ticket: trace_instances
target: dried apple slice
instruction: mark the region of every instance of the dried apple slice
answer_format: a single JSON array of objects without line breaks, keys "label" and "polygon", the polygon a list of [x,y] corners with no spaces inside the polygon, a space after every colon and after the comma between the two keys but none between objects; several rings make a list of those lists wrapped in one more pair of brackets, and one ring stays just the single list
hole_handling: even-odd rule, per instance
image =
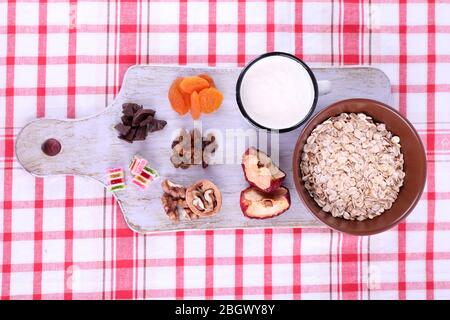
[{"label": "dried apple slice", "polygon": [[291,203],[289,190],[285,187],[281,187],[269,193],[265,193],[254,187],[249,187],[241,192],[240,201],[240,206],[243,213],[247,218],[264,219],[271,218],[280,215],[289,209]]},{"label": "dried apple slice", "polygon": [[286,174],[275,165],[270,157],[263,152],[251,146],[244,154],[242,160],[242,166],[246,180],[253,186],[264,192],[270,192],[280,187],[286,175]]}]

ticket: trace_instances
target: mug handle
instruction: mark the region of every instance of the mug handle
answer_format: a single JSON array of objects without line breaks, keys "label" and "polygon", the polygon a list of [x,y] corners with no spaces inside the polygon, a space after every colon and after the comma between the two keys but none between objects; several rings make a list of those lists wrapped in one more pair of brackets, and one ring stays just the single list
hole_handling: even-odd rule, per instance
[{"label": "mug handle", "polygon": [[321,81],[317,81],[318,91],[318,95],[325,95],[331,92],[331,82],[328,80],[319,80]]}]

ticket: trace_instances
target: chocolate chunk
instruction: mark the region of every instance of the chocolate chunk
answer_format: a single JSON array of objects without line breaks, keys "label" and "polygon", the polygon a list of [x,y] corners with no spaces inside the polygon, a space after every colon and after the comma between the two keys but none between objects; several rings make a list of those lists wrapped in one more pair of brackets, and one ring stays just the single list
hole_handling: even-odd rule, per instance
[{"label": "chocolate chunk", "polygon": [[151,109],[144,109],[143,106],[135,103],[124,103],[122,106],[122,114],[121,119],[122,123],[116,124],[115,129],[120,133],[119,138],[131,143],[135,140],[145,140],[149,132],[157,131],[163,129],[167,123],[166,121],[154,119],[156,111]]},{"label": "chocolate chunk", "polygon": [[134,138],[135,141],[145,140],[145,139],[147,136],[148,132],[146,127],[139,127],[137,130],[136,134]]},{"label": "chocolate chunk", "polygon": [[128,134],[131,128],[131,126],[124,125],[123,123],[117,123],[114,128],[122,135],[124,136]]},{"label": "chocolate chunk", "polygon": [[163,120],[156,120],[157,124],[157,130],[161,130],[167,125],[167,121]]},{"label": "chocolate chunk", "polygon": [[142,122],[148,118],[151,117],[153,118],[155,111],[150,109],[140,109],[134,114],[132,124],[133,126],[137,126]]},{"label": "chocolate chunk", "polygon": [[136,104],[132,103],[124,103],[122,106],[122,111],[125,116],[132,116],[134,115],[136,106],[140,107]]},{"label": "chocolate chunk", "polygon": [[127,126],[131,126],[132,124],[133,117],[131,116],[127,116],[125,115],[121,117],[121,120],[123,124]]},{"label": "chocolate chunk", "polygon": [[135,113],[140,110],[144,108],[142,107],[144,106],[133,103],[133,110]]},{"label": "chocolate chunk", "polygon": [[164,120],[160,120],[154,119],[147,127],[149,132],[153,132],[161,130],[166,126],[167,122]]},{"label": "chocolate chunk", "polygon": [[154,121],[154,120],[153,116],[150,116],[148,117],[144,120],[141,122],[140,122],[139,126],[144,127],[148,125],[149,124]]},{"label": "chocolate chunk", "polygon": [[126,140],[131,143],[134,139],[137,132],[137,129],[135,128],[131,128],[128,134],[122,137]]},{"label": "chocolate chunk", "polygon": [[156,111],[152,109],[144,109],[153,117],[154,117],[156,113]]},{"label": "chocolate chunk", "polygon": [[119,134],[118,138],[125,141],[129,143],[130,143],[134,142],[132,141],[127,140],[124,136],[120,135]]}]

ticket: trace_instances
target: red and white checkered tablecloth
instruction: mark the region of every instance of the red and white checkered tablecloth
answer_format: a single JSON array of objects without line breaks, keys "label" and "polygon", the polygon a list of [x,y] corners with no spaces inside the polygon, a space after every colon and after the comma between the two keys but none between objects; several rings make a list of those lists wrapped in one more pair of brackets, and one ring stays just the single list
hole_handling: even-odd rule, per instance
[{"label": "red and white checkered tablecloth", "polygon": [[[73,1],[0,0],[0,294],[1,299],[82,299],[157,298],[230,299],[255,298],[280,299],[450,299],[450,0],[424,1],[353,0],[259,1],[115,1],[111,0]],[[424,142],[428,159],[428,180],[422,199],[406,221],[393,230],[372,237],[354,237],[319,228],[274,229],[184,232],[143,236],[129,231],[111,195],[95,182],[77,177],[36,178],[21,169],[14,155],[15,136],[26,123],[38,117],[76,118],[94,114],[106,107],[118,92],[124,72],[131,65],[138,63],[158,63],[241,66],[257,55],[274,50],[292,52],[313,65],[373,64],[386,72],[392,83],[393,105],[413,122]]]}]

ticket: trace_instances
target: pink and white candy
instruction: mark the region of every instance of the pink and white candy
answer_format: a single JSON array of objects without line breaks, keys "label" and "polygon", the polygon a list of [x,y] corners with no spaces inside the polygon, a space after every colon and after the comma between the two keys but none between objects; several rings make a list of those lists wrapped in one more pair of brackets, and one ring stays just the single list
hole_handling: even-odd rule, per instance
[{"label": "pink and white candy", "polygon": [[139,175],[148,163],[148,161],[140,156],[139,155],[135,155],[133,158],[133,159],[129,166],[130,171],[132,175]]}]

